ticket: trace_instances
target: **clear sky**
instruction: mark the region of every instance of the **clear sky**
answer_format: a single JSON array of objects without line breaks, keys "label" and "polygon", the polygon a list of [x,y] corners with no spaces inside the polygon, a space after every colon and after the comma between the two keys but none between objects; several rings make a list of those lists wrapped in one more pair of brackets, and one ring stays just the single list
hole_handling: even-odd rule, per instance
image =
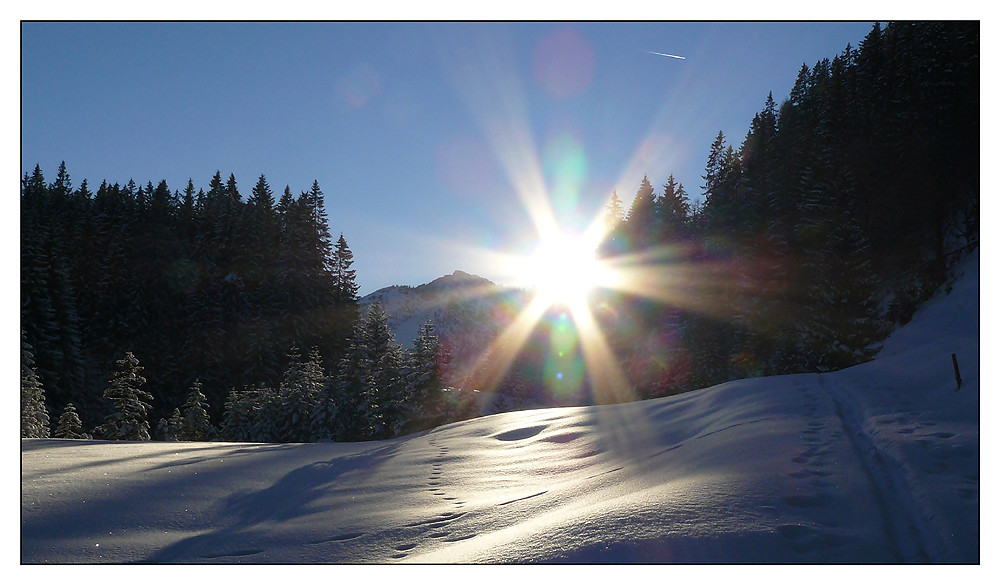
[{"label": "clear sky", "polygon": [[693,197],[699,197],[708,149],[720,129],[737,148],[771,90],[778,105],[786,98],[800,68],[857,45],[871,29],[872,22],[824,23],[556,23],[63,23],[27,22],[21,24],[21,173],[40,165],[49,181],[64,160],[76,187],[85,177],[93,190],[102,182],[167,182],[171,189],[182,190],[189,179],[205,190],[215,170],[235,175],[244,199],[262,173],[278,196],[287,184],[296,195],[319,180],[335,239],[342,232],[354,253],[361,295],[392,284],[418,285],[460,269],[506,284],[512,277],[492,254],[527,252],[537,239],[530,208],[547,202],[564,230],[582,230],[603,208],[614,189],[628,206],[645,173],[659,192],[671,172]]}]

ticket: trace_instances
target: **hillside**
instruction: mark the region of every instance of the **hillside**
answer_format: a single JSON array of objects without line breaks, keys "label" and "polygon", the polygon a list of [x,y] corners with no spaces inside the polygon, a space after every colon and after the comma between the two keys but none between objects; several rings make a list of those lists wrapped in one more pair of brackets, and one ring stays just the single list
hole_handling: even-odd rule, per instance
[{"label": "hillside", "polygon": [[[141,443],[28,439],[21,441],[21,563],[599,563],[979,563],[980,557],[979,255],[977,251],[960,264],[952,293],[939,295],[920,308],[910,323],[893,334],[876,360],[838,372],[740,380],[673,397],[617,405],[533,410],[488,416],[389,441],[342,444]],[[950,356],[955,353],[961,368],[962,386],[957,389]]]}]

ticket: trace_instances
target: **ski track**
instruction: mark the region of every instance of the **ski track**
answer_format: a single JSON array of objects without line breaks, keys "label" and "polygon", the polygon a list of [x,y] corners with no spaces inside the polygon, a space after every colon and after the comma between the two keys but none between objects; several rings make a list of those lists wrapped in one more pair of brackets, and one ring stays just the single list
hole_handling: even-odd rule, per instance
[{"label": "ski track", "polygon": [[886,450],[880,449],[877,441],[867,430],[864,417],[858,404],[845,394],[839,383],[828,374],[817,374],[818,385],[833,401],[836,413],[875,491],[883,516],[884,524],[887,535],[901,561],[908,563],[937,563],[942,561],[935,553],[944,549],[937,545],[933,530],[916,503],[905,479],[900,462],[896,461]]}]

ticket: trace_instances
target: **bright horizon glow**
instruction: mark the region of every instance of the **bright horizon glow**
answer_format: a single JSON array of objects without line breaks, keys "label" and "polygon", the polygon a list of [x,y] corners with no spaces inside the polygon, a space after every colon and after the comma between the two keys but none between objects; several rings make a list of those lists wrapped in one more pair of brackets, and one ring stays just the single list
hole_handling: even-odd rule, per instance
[{"label": "bright horizon glow", "polygon": [[577,306],[584,301],[595,288],[611,288],[615,283],[614,275],[596,255],[596,242],[586,236],[559,231],[543,234],[532,253],[520,259],[518,269],[520,285],[537,293],[546,306],[556,305]]}]

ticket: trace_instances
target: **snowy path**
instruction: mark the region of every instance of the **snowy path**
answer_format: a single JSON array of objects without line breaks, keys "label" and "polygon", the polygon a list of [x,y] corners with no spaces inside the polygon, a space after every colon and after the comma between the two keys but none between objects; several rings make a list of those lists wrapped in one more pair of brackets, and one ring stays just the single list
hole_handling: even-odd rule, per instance
[{"label": "snowy path", "polygon": [[819,387],[825,391],[834,402],[837,415],[872,486],[876,492],[887,539],[891,544],[894,553],[900,561],[923,563],[931,561],[926,551],[929,547],[924,544],[928,537],[916,528],[921,524],[919,514],[899,476],[894,470],[886,454],[880,452],[874,440],[865,430],[863,417],[855,404],[851,403],[837,385],[824,376],[816,376]]}]

